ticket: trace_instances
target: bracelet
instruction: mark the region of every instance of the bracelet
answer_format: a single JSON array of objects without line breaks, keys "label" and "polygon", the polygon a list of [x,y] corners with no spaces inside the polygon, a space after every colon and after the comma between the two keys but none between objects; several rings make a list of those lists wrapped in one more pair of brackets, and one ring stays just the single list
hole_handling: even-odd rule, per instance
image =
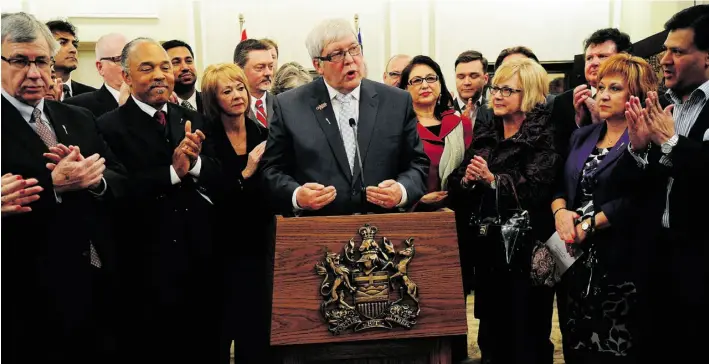
[{"label": "bracelet", "polygon": [[567,208],[565,207],[561,207],[557,209],[553,212],[553,216],[554,218],[556,214],[561,210],[567,210]]}]

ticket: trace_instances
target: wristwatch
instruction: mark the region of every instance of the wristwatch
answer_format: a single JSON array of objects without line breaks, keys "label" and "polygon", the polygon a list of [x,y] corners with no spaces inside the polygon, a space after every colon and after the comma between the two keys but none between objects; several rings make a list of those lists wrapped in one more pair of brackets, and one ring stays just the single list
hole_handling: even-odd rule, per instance
[{"label": "wristwatch", "polygon": [[663,154],[670,154],[672,151],[673,147],[677,145],[679,139],[677,134],[675,134],[669,139],[664,143],[661,146],[661,150]]},{"label": "wristwatch", "polygon": [[584,221],[581,226],[582,230],[587,233],[591,230],[591,224],[588,222]]}]

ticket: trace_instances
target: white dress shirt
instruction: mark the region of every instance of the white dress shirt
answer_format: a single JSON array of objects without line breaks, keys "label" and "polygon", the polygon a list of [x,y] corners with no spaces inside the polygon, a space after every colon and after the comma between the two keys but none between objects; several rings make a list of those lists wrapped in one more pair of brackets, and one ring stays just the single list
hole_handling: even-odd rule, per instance
[{"label": "white dress shirt", "polygon": [[196,89],[189,98],[190,99],[185,100],[181,99],[178,95],[177,97],[179,106],[180,105],[182,105],[182,102],[186,101],[195,109],[193,110],[198,110],[196,98],[197,93]]},{"label": "white dress shirt", "polygon": [[250,107],[255,118],[257,111],[256,104],[257,100],[261,100],[263,105],[263,111],[264,115],[268,118],[268,111],[266,105],[266,96],[269,92],[264,92],[263,96],[260,98],[256,98],[252,96],[251,97],[251,103]]},{"label": "white dress shirt", "polygon": [[[341,102],[336,97],[341,93],[333,88],[325,81],[325,83],[329,96],[330,101],[334,111],[336,118],[339,118],[342,107]],[[353,111],[355,120],[359,121],[359,111],[361,88],[361,84],[349,93],[351,94],[355,100]],[[405,188],[401,183],[397,182],[401,190],[402,195],[401,200],[397,207],[400,207],[405,205],[407,201],[407,193]],[[295,210],[301,210],[300,206],[297,203],[297,199],[296,197],[298,192],[301,187],[296,187],[292,196],[292,204]]]}]

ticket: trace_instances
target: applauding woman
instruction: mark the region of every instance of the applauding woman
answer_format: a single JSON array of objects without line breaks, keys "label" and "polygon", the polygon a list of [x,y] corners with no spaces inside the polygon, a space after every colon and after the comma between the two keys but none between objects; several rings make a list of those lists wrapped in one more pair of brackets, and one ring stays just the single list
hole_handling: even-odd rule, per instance
[{"label": "applauding woman", "polygon": [[[268,237],[270,216],[259,175],[258,165],[264,150],[268,131],[254,120],[248,118],[250,97],[244,72],[237,65],[224,63],[210,66],[205,70],[202,85],[204,111],[212,123],[215,148],[223,168],[223,185],[214,202],[217,210],[216,235],[221,239],[216,248],[221,257],[223,284],[222,294],[223,324],[220,351],[220,362],[229,363],[231,341],[234,340],[234,354],[237,363],[264,362],[269,350],[270,306],[270,278],[272,263],[272,251]],[[246,232],[252,237],[247,240],[238,238]],[[244,292],[248,293],[248,300],[241,296]]]}]

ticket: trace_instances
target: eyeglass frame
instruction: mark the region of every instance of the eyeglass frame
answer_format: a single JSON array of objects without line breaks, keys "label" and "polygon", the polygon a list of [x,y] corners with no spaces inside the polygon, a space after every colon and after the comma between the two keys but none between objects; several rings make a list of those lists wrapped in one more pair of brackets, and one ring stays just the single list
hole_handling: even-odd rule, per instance
[{"label": "eyeglass frame", "polygon": [[499,91],[503,97],[509,97],[514,93],[519,93],[523,91],[524,90],[519,89],[515,89],[508,87],[491,86],[489,89],[490,95],[495,95]]},{"label": "eyeglass frame", "polygon": [[7,58],[3,56],[0,56],[1,59],[6,62],[11,66],[18,68],[18,66],[12,62],[21,62],[25,64],[18,69],[29,69],[29,68],[33,62],[37,68],[37,69],[42,70],[49,70],[51,73],[51,67],[54,62],[54,58],[50,57],[46,62],[47,62],[46,68],[44,68],[37,63],[39,59],[32,60],[28,60],[30,59],[25,57],[19,58]]},{"label": "eyeglass frame", "polygon": [[[346,54],[348,54],[352,57],[359,56],[363,54],[363,48],[362,44],[358,43],[357,44],[345,50],[340,50],[332,52],[325,56],[321,56],[313,58],[322,61],[326,61],[334,63],[340,63],[344,61],[346,57]],[[333,57],[340,56],[335,53],[341,53],[342,59],[340,60],[334,60]],[[352,54],[351,51],[356,48],[360,49],[358,54]]]},{"label": "eyeglass frame", "polygon": [[114,62],[112,63],[120,64],[122,60],[122,56],[120,55],[116,56],[110,57],[102,57],[98,59],[101,61],[105,61],[103,60]]},{"label": "eyeglass frame", "polygon": [[[429,85],[440,81],[440,77],[437,75],[429,75],[431,76],[423,77],[416,77],[408,80],[407,84],[410,86],[417,86],[422,85],[424,81]],[[430,82],[429,82],[428,78],[434,78],[436,79]],[[417,84],[412,83],[416,80],[420,80],[422,81],[415,83]]]},{"label": "eyeglass frame", "polygon": [[401,76],[401,72],[397,72],[391,71],[393,72],[387,72],[387,75],[392,78],[400,78]]}]

